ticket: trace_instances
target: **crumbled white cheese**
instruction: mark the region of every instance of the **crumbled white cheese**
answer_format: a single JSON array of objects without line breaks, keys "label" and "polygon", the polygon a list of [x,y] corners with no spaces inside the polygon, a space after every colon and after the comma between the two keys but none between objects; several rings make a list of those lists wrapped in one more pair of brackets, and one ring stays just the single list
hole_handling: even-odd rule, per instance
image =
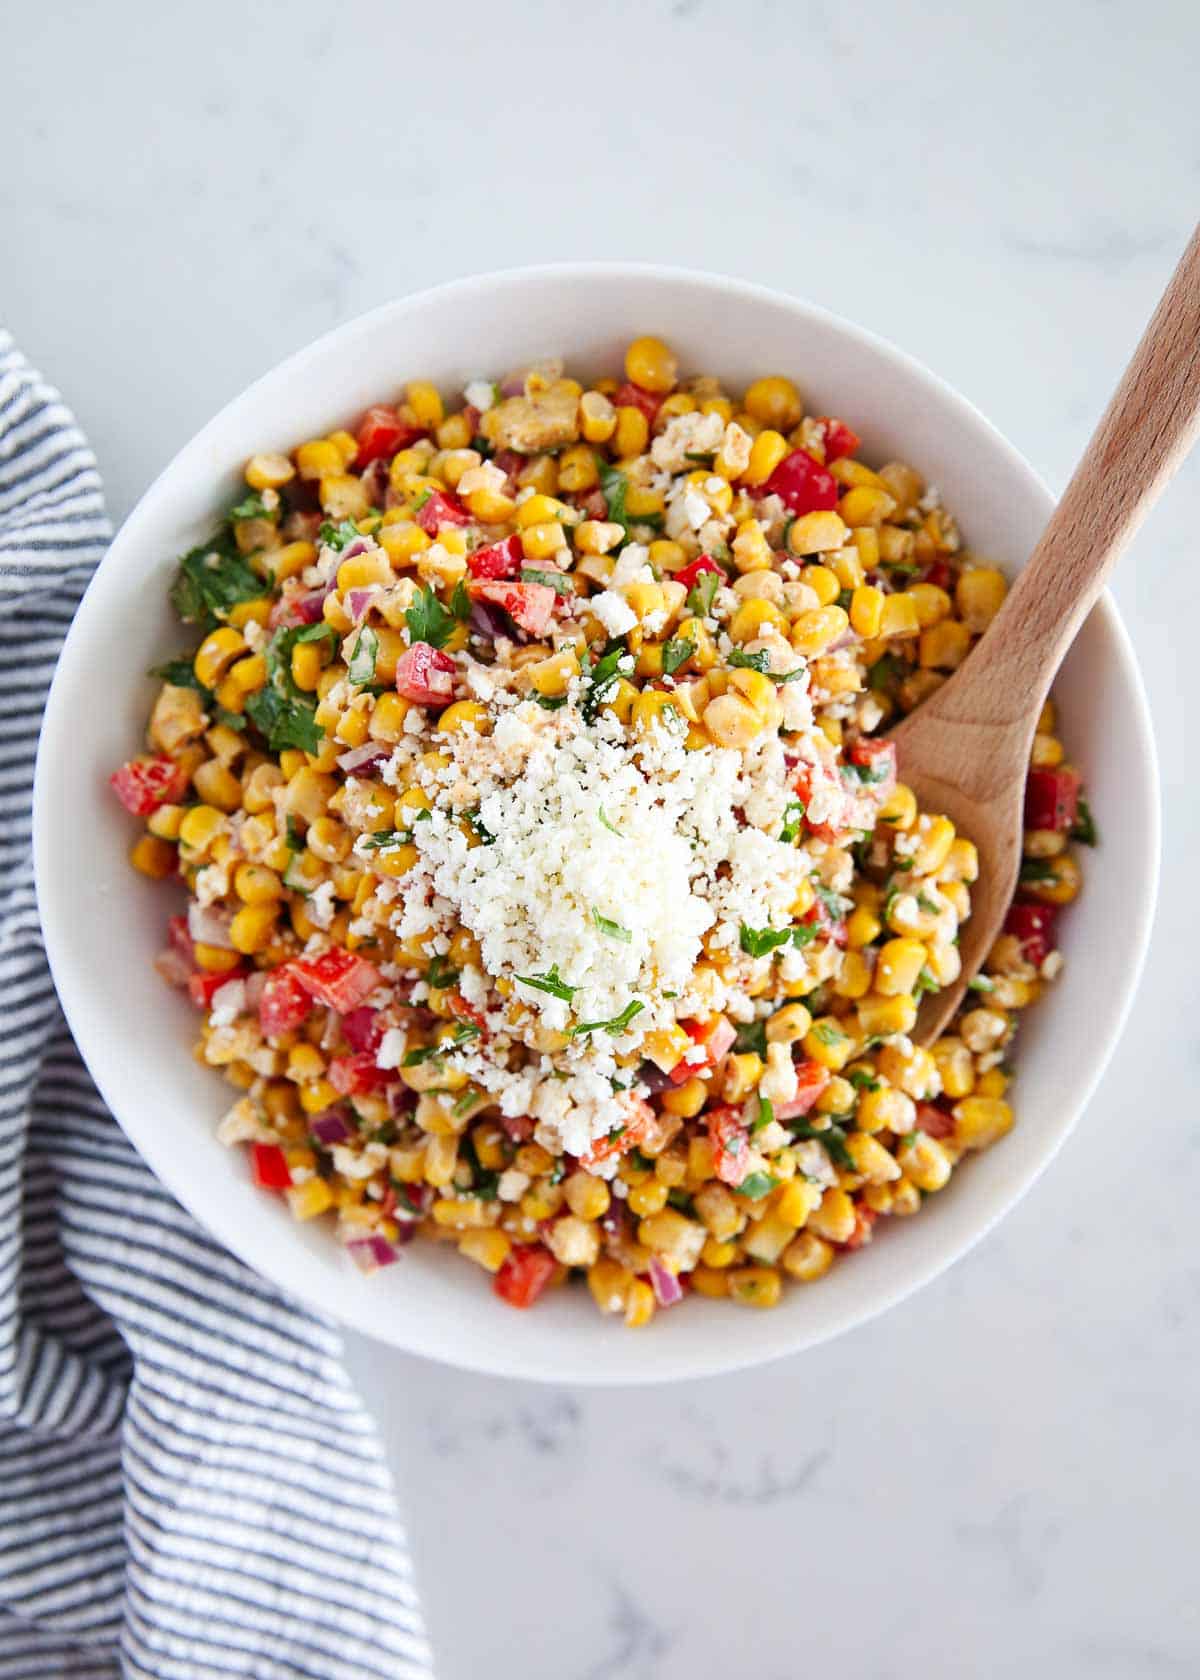
[{"label": "crumbled white cheese", "polygon": [[613,638],[623,636],[637,624],[637,616],[622,596],[613,591],[606,590],[589,599],[588,608]]},{"label": "crumbled white cheese", "polygon": [[407,1035],[401,1028],[392,1027],[385,1030],[375,1057],[376,1065],[383,1069],[397,1068],[401,1065],[407,1044]]},{"label": "crumbled white cheese", "polygon": [[323,881],[311,891],[306,901],[305,908],[310,920],[320,929],[328,929],[334,916],[334,889],[332,881]]},{"label": "crumbled white cheese", "polygon": [[483,413],[493,407],[496,401],[496,388],[492,382],[480,378],[470,381],[466,386],[463,393],[468,404]]}]

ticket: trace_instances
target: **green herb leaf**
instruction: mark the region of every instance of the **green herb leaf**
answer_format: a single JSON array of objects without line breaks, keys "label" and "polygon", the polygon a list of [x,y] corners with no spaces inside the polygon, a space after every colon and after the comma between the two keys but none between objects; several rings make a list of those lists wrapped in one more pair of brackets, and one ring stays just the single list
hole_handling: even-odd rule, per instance
[{"label": "green herb leaf", "polygon": [[750,1199],[760,1199],[776,1188],[780,1181],[772,1174],[762,1171],[757,1171],[748,1175],[735,1189],[735,1194]]},{"label": "green herb leaf", "polygon": [[605,498],[609,520],[620,525],[627,538],[630,522],[626,510],[626,500],[629,488],[627,475],[597,455],[596,460],[602,494]]},{"label": "green herb leaf", "polygon": [[768,674],[770,669],[770,657],[766,649],[751,654],[740,648],[733,648],[728,657],[728,666],[735,668],[743,668],[752,669],[762,674]]},{"label": "green herb leaf", "polygon": [[451,964],[447,958],[439,954],[435,954],[429,963],[425,976],[426,982],[431,988],[442,990],[450,988],[458,980],[460,971]]},{"label": "green herb leaf", "polygon": [[455,612],[446,609],[430,587],[419,586],[415,597],[405,614],[411,643],[424,642],[436,648],[443,648],[453,633],[458,622]]},{"label": "green herb leaf", "polygon": [[480,1035],[480,1028],[473,1023],[464,1022],[458,1024],[449,1038],[434,1044],[414,1049],[406,1054],[402,1065],[406,1067],[420,1065],[431,1060],[437,1060]]},{"label": "green herb leaf", "polygon": [[995,990],[995,981],[983,974],[976,974],[967,983],[967,988],[982,993],[989,993]]},{"label": "green herb leaf", "polygon": [[1079,795],[1077,802],[1076,820],[1069,831],[1069,837],[1082,844],[1092,847],[1098,845],[1098,832],[1093,815],[1086,797]]},{"label": "green herb leaf", "polygon": [[603,826],[615,835],[620,837],[621,831],[613,825],[606,815],[603,806],[598,807],[598,814],[599,820]]},{"label": "green herb leaf", "polygon": [[520,576],[522,581],[540,584],[552,588],[559,596],[568,596],[574,594],[574,583],[571,577],[558,571],[522,566]]},{"label": "green herb leaf", "polygon": [[245,717],[217,704],[214,708],[214,717],[216,722],[238,733],[244,732],[247,726]]},{"label": "green herb leaf", "polygon": [[878,1091],[881,1087],[880,1081],[863,1069],[853,1069],[847,1076],[852,1086],[860,1092],[867,1091],[873,1092]]},{"label": "green herb leaf", "polygon": [[315,754],[320,751],[324,735],[315,720],[315,708],[310,704],[280,693],[275,688],[267,687],[249,697],[246,704],[246,713],[264,738],[270,751],[277,752],[292,748]]},{"label": "green herb leaf", "polygon": [[927,993],[937,992],[940,988],[938,983],[930,972],[927,966],[923,966],[914,984],[912,994],[915,999]]},{"label": "green herb leaf", "polygon": [[326,622],[321,622],[294,629],[287,633],[292,637],[289,645],[318,643],[327,640],[332,647],[337,642],[337,634],[332,625]]},{"label": "green herb leaf", "polygon": [[524,977],[516,976],[518,982],[546,993],[569,1003],[572,1001],[578,988],[564,983],[560,978],[555,964],[545,975]]},{"label": "green herb leaf", "polygon": [[1027,857],[1022,860],[1018,877],[1022,883],[1041,883],[1057,880],[1057,872],[1051,860]]},{"label": "green herb leaf", "polygon": [[735,1049],[740,1053],[755,1053],[765,1058],[766,1052],[766,1019],[761,1019],[738,1025],[736,1029]]},{"label": "green herb leaf", "polygon": [[689,614],[702,619],[710,616],[716,592],[722,581],[721,574],[707,570],[700,574],[687,596],[686,609]]},{"label": "green herb leaf", "polygon": [[841,764],[841,774],[844,780],[855,782],[863,786],[875,786],[886,780],[892,768],[887,762],[883,760],[866,764],[846,763]]},{"label": "green herb leaf", "polygon": [[179,571],[170,592],[175,610],[185,622],[207,623],[211,619],[221,619],[240,601],[262,597],[268,587],[249,567],[225,530],[217,533],[208,544],[200,545],[181,558]]},{"label": "green herb leaf", "polygon": [[318,540],[321,545],[332,549],[337,552],[342,552],[349,544],[362,536],[353,520],[346,519],[339,522],[324,521],[319,528]]},{"label": "green herb leaf", "polygon": [[840,1044],[845,1036],[840,1028],[831,1021],[819,1021],[813,1024],[812,1030],[814,1034],[821,1043],[829,1047]]},{"label": "green herb leaf", "polygon": [[557,711],[567,705],[569,697],[565,695],[557,696],[549,696],[536,693],[533,697],[536,704],[548,711]]},{"label": "green herb leaf", "polygon": [[641,1001],[631,1000],[618,1016],[606,1021],[599,1021],[579,1024],[571,1030],[570,1036],[575,1037],[599,1031],[604,1031],[614,1035],[624,1031],[634,1018],[646,1007]]},{"label": "green herb leaf", "polygon": [[150,670],[147,674],[173,686],[193,689],[208,698],[210,692],[195,675],[193,660],[187,657],[181,657]]},{"label": "green herb leaf", "polygon": [[371,628],[364,626],[359,631],[351,655],[348,667],[348,674],[350,681],[359,687],[365,686],[375,679],[376,663],[380,643],[378,634]]},{"label": "green herb leaf", "polygon": [[816,1141],[824,1147],[834,1165],[851,1173],[857,1170],[854,1160],[847,1147],[846,1132],[835,1123],[821,1129],[799,1121],[785,1123],[796,1141]]},{"label": "green herb leaf", "polygon": [[671,638],[662,647],[662,666],[664,674],[673,675],[697,651],[695,642],[687,638]]},{"label": "green herb leaf", "polygon": [[800,832],[805,812],[805,804],[797,799],[786,804],[783,815],[783,825],[779,836],[780,842],[791,843],[795,841]]},{"label": "green herb leaf", "polygon": [[484,845],[490,845],[495,843],[496,837],[483,823],[478,808],[465,813],[465,819]]},{"label": "green herb leaf", "polygon": [[791,942],[792,928],[776,929],[769,928],[753,929],[741,923],[739,936],[741,949],[750,956],[759,958]]},{"label": "green herb leaf", "polygon": [[261,519],[275,522],[278,517],[279,505],[277,501],[274,509],[268,509],[263,502],[261,493],[253,491],[231,509],[228,516],[231,521],[242,521],[254,519]]},{"label": "green herb leaf", "polygon": [[301,832],[293,816],[288,815],[286,819],[285,837],[287,846],[294,852],[304,851],[305,847],[305,837]]},{"label": "green herb leaf", "polygon": [[837,893],[822,883],[813,882],[815,894],[834,920],[842,920],[853,908],[853,901]]},{"label": "green herb leaf", "polygon": [[630,931],[619,924],[603,916],[593,907],[591,913],[593,922],[597,929],[607,936],[627,944],[631,943],[632,935]]},{"label": "green herb leaf", "polygon": [[376,831],[362,840],[362,850],[387,850],[411,842],[411,831],[396,829]]},{"label": "green herb leaf", "polygon": [[581,705],[581,711],[585,721],[592,722],[600,706],[611,694],[619,678],[619,662],[628,655],[625,642],[621,640],[609,646],[594,666],[583,668],[588,686]]},{"label": "green herb leaf", "polygon": [[477,1091],[469,1089],[461,1094],[453,1105],[451,1110],[453,1117],[461,1119],[469,1115],[483,1100]]},{"label": "green herb leaf", "polygon": [[882,657],[869,667],[867,674],[868,685],[874,692],[887,692],[905,675],[906,665],[892,653],[885,653]]},{"label": "green herb leaf", "polygon": [[750,1134],[752,1138],[759,1132],[774,1121],[774,1111],[772,1103],[766,1098],[760,1095],[757,1100],[757,1116],[750,1126]]}]

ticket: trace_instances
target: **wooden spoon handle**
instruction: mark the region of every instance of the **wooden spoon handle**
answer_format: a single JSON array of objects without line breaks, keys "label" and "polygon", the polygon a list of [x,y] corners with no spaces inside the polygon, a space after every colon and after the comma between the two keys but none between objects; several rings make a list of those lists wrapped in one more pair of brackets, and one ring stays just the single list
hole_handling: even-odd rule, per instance
[{"label": "wooden spoon handle", "polygon": [[934,709],[945,716],[1006,729],[1033,719],[1064,656],[1115,563],[1200,430],[1200,230],[1198,226],[1089,445],[1033,554],[1019,575],[1000,612],[958,677],[933,699]]}]

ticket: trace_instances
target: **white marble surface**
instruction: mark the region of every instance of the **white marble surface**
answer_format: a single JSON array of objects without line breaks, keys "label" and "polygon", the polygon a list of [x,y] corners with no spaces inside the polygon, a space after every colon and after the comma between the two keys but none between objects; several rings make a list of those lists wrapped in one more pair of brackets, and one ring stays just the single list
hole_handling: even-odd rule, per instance
[{"label": "white marble surface", "polygon": [[[1191,0],[1047,0],[1029,17],[1003,0],[830,4],[817,0],[611,0],[604,6],[458,4],[452,15],[404,4],[109,5],[0,6],[0,314],[74,403],[98,450],[117,517],[200,422],[261,369],[331,324],[399,292],[480,267],[570,256],[646,257],[728,270],[802,292],[891,336],[959,386],[1061,485],[1187,234],[1200,194],[1194,72],[1200,29]],[[1161,740],[1167,810],[1164,903],[1147,978],[1111,1072],[1075,1137],[1023,1206],[966,1261],[915,1301],[837,1344],[776,1368],[671,1390],[594,1394],[500,1384],[355,1345],[352,1358],[388,1435],[406,1498],[443,1680],[719,1680],[746,1664],[762,1680],[820,1672],[854,1680],[1169,1677],[1200,1674],[1195,1575],[1200,1258],[1193,1233],[1200,1190],[1195,1012],[1197,803],[1184,719],[1197,705],[1199,463],[1192,462],[1150,524],[1116,586],[1142,658]]]}]

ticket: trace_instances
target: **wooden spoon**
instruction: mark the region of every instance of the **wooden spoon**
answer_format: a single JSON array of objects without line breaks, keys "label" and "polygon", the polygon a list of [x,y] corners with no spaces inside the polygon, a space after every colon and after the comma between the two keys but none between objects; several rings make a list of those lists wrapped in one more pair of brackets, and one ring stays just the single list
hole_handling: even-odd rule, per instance
[{"label": "wooden spoon", "polygon": [[944,812],[979,849],[980,872],[961,939],[959,981],[924,1000],[912,1038],[926,1047],[943,1031],[998,935],[1016,887],[1022,852],[1024,789],[1036,723],[1054,675],[1108,575],[1200,431],[1200,227],[1191,240],[1081,461],[1038,544],[985,636],[957,672],[894,731],[901,779],[912,788],[922,809]]}]

